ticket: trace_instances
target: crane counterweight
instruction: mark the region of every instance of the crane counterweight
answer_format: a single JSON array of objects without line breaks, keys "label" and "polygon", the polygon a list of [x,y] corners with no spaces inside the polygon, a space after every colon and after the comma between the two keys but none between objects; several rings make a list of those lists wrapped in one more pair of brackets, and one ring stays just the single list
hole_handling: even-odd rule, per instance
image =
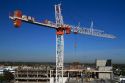
[{"label": "crane counterweight", "polygon": [[[21,26],[22,21],[20,19],[16,19],[12,22],[14,22],[14,26],[18,28],[19,27]],[[20,10],[16,10],[15,12],[14,10],[14,17],[17,17],[22,18],[22,12]]]}]

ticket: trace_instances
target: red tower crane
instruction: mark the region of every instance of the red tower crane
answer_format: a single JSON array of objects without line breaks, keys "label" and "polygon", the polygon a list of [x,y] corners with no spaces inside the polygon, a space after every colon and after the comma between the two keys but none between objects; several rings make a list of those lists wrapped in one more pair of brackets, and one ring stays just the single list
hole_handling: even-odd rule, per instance
[{"label": "red tower crane", "polygon": [[113,35],[104,33],[104,31],[96,29],[93,29],[93,21],[90,28],[81,27],[79,26],[75,26],[67,24],[64,24],[63,21],[63,17],[61,11],[61,4],[57,4],[56,6],[55,4],[55,16],[56,22],[52,22],[48,20],[46,20],[43,22],[39,22],[35,20],[36,19],[30,16],[23,15],[21,11],[19,10],[14,11],[14,13],[8,17],[12,20],[13,20],[14,26],[17,27],[17,28],[21,26],[23,20],[23,22],[25,22],[41,26],[45,26],[56,30],[56,79],[55,83],[64,83],[63,78],[63,71],[64,55],[64,34],[70,34],[72,33],[77,34],[81,34],[94,36],[107,38],[111,38],[112,39],[116,37]]}]

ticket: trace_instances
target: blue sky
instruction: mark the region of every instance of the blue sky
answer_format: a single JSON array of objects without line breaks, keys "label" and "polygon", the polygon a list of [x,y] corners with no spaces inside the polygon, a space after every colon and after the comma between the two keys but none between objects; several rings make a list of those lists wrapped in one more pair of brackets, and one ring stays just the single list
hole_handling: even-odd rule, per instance
[{"label": "blue sky", "polygon": [[[22,23],[22,26],[19,28],[14,28],[12,21],[8,18],[9,12],[13,12],[13,11],[18,9],[22,11],[24,13],[23,14],[35,17],[37,20],[42,22],[43,20],[48,19],[52,21],[55,21],[54,12],[54,5],[60,3],[61,1],[62,5],[62,12],[64,19],[64,23],[74,25],[78,25],[78,22],[80,22],[81,26],[90,27],[91,20],[95,21],[94,22],[94,28],[100,29],[105,31],[106,33],[110,33],[115,35],[118,38],[111,40],[113,39],[108,39],[89,36],[83,35],[76,35],[72,34],[68,35],[64,35],[65,37],[65,62],[71,62],[75,61],[86,62],[94,62],[96,58],[97,59],[112,59],[114,64],[115,63],[125,63],[125,9],[125,1],[123,0],[60,0],[7,0],[0,0],[0,12],[1,10],[0,17],[0,61],[34,61],[47,62],[47,61],[51,62],[55,62],[56,40],[55,30],[47,28],[48,27],[41,27],[39,26],[26,23]],[[75,50],[74,45],[75,41],[77,43],[77,47]]]}]

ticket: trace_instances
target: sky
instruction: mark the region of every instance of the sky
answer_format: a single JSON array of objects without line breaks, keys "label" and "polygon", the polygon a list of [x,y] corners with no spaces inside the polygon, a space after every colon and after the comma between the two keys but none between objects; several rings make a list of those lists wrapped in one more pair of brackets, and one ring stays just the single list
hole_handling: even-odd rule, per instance
[{"label": "sky", "polygon": [[[53,29],[48,28],[43,26],[39,26],[23,22],[20,28],[16,28],[13,26],[13,22],[9,18],[9,13],[11,13],[16,10],[21,10],[24,15],[32,16],[40,22],[41,22],[46,19],[48,19],[55,22],[55,18],[54,7],[55,4],[61,3],[62,10],[62,14],[64,18],[64,23],[73,25],[77,26],[79,22],[82,27],[88,27],[89,29],[92,20],[94,23],[94,28],[98,29],[103,30],[107,33],[109,33],[114,35],[118,38],[114,39],[100,38],[96,37],[78,34],[74,34],[64,35],[65,44],[64,47],[64,61],[67,62],[73,62],[77,61],[85,63],[91,63],[95,62],[95,59],[112,59],[113,64],[114,63],[125,63],[125,9],[125,0],[0,0],[0,61],[25,61],[46,62],[55,62],[56,50],[56,31]],[[76,41],[77,46],[75,49],[74,45]]]}]

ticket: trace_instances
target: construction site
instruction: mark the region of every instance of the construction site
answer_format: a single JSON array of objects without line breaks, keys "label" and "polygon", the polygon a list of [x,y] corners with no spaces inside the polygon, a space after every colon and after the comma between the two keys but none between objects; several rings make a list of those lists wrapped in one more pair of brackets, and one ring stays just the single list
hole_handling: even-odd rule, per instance
[{"label": "construction site", "polygon": [[[56,30],[56,64],[54,69],[52,69],[48,67],[23,67],[16,69],[15,74],[14,72],[15,78],[15,83],[43,83],[41,82],[50,83],[83,83],[87,82],[98,83],[115,83],[111,81],[114,79],[113,78],[113,73],[112,69],[111,60],[97,60],[96,62],[96,66],[93,68],[84,68],[80,65],[78,64],[72,65],[68,68],[67,69],[64,65],[64,34],[67,34],[66,36],[68,36],[68,34],[80,34],[85,35],[100,37],[112,39],[116,38],[114,35],[108,34],[101,30],[95,29],[93,27],[93,22],[91,22],[91,24],[90,28],[86,28],[79,26],[81,25],[75,26],[68,24],[64,24],[61,8],[61,4],[58,4],[54,6],[55,8],[55,22],[53,22],[49,20],[44,20],[43,22],[39,22],[33,17],[25,15],[19,10],[17,10],[12,13],[10,13],[9,17],[13,22],[14,26],[17,28],[21,26],[22,22],[24,22],[40,26],[44,26],[49,28],[52,29]],[[102,82],[99,82],[100,81]]]},{"label": "construction site", "polygon": [[[79,64],[81,63],[75,62],[67,66],[64,66],[64,68],[63,73],[64,73],[63,77],[63,81],[66,83],[89,83],[87,82],[92,83],[115,83],[115,80],[113,78],[113,72],[112,67],[111,60],[97,60],[96,63],[97,64],[93,67],[91,67],[87,66],[89,67]],[[42,65],[44,66],[36,66],[38,67],[32,66],[22,66],[17,68],[14,73],[15,79],[15,83],[53,83],[55,82],[56,78],[55,79],[56,75],[56,71],[54,66],[51,67],[46,65],[47,66]],[[54,82],[53,81],[54,79]]]}]

